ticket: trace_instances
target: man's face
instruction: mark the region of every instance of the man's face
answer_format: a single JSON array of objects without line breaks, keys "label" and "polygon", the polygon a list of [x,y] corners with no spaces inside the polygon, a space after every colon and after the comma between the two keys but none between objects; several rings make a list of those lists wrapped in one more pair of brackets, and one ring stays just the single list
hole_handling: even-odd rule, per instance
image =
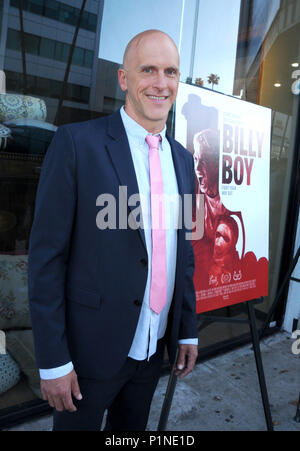
[{"label": "man's face", "polygon": [[210,155],[209,150],[204,149],[200,144],[198,149],[194,153],[194,169],[198,180],[201,193],[206,194],[210,196],[216,196],[218,189],[218,169],[217,164],[213,155]]},{"label": "man's face", "polygon": [[233,237],[232,231],[228,225],[224,223],[220,223],[217,228],[216,231],[215,237],[214,252],[214,256],[218,258],[222,257],[229,253],[231,250],[232,245]]},{"label": "man's face", "polygon": [[125,110],[132,118],[147,130],[152,133],[161,131],[165,125],[168,115],[170,109],[175,100],[177,94],[179,77],[179,59],[178,52],[173,42],[166,36],[159,33],[144,36],[137,45],[130,50],[124,69],[120,69],[118,74],[120,86],[123,91],[127,91]]}]

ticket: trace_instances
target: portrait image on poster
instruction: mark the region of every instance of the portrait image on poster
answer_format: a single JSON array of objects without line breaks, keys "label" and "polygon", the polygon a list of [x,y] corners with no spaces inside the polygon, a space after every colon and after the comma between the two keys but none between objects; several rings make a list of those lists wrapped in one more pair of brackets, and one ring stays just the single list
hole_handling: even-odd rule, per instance
[{"label": "portrait image on poster", "polygon": [[193,208],[193,216],[194,226],[202,230],[201,237],[197,233],[192,241],[195,259],[194,283],[196,292],[197,314],[268,295],[269,203],[269,182],[271,110],[231,97],[195,86],[180,83],[176,106],[175,138],[192,153],[194,161],[195,183],[195,200]]}]

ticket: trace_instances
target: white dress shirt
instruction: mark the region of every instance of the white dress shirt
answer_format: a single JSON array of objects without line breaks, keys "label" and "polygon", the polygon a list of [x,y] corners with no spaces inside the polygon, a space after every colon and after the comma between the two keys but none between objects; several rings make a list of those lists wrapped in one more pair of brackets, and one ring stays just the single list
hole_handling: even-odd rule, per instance
[{"label": "white dress shirt", "polygon": [[[128,356],[136,360],[149,359],[155,353],[157,341],[164,336],[167,325],[168,314],[173,296],[175,280],[177,247],[177,236],[179,207],[177,182],[170,145],[166,137],[166,126],[160,133],[162,138],[159,148],[165,198],[172,202],[165,202],[167,270],[167,303],[159,314],[151,310],[149,301],[150,297],[152,250],[151,219],[150,197],[149,154],[149,148],[145,140],[149,133],[129,116],[122,106],[121,116],[128,139],[139,189],[140,201],[148,260],[148,275],[138,323],[135,335]],[[42,379],[50,379],[60,377],[69,373],[74,368],[70,361],[69,363],[60,367],[46,370],[40,369],[40,375]],[[193,344],[198,345],[198,338],[180,339],[179,343]]]}]

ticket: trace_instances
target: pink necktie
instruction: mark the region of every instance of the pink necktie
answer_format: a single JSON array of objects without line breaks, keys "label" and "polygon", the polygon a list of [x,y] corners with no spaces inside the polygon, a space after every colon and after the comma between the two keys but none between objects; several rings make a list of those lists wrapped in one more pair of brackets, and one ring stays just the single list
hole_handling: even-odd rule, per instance
[{"label": "pink necktie", "polygon": [[152,259],[151,274],[150,297],[150,308],[159,315],[167,300],[167,275],[166,252],[166,237],[163,196],[163,183],[161,166],[159,152],[159,142],[162,136],[147,135],[146,140],[149,147],[149,164],[150,178],[151,200],[152,241]]}]

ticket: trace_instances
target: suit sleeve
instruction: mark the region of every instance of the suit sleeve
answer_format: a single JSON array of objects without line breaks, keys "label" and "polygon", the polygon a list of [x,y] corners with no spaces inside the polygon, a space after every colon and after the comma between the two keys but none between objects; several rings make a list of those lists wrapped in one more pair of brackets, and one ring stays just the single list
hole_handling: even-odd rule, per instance
[{"label": "suit sleeve", "polygon": [[29,300],[35,347],[37,366],[44,369],[62,366],[71,361],[68,349],[65,326],[65,286],[66,270],[76,202],[75,163],[75,151],[71,135],[66,125],[58,129],[46,154],[43,164],[36,198],[34,219],[30,237],[28,277]]},{"label": "suit sleeve", "polygon": [[[179,339],[198,338],[198,332],[196,310],[196,305],[195,290],[193,281],[194,269],[194,256],[193,247],[191,243],[190,239],[186,240],[187,250],[187,260],[184,284],[184,294],[182,307],[181,320],[179,332]],[[193,159],[189,154],[190,158],[189,160],[190,165],[189,167],[191,184],[191,188],[190,192],[194,197],[195,191],[195,184],[193,164]],[[192,216],[192,211],[190,213]]]}]

